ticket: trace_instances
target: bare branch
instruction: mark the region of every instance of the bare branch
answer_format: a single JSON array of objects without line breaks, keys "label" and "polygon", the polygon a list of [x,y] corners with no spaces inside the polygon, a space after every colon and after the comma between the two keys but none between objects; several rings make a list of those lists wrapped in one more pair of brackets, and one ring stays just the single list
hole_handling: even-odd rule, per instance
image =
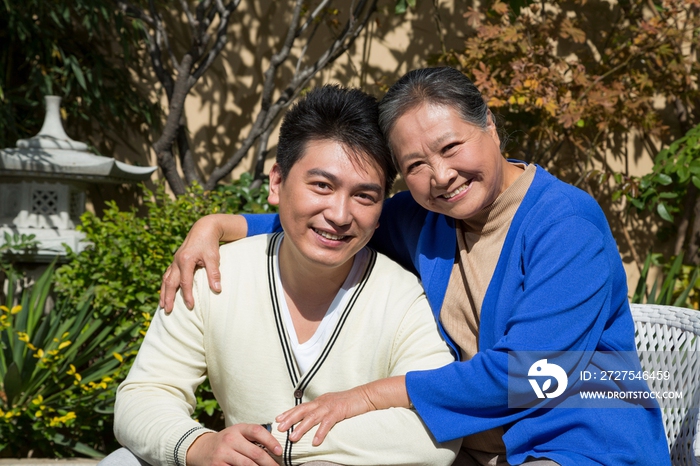
[{"label": "bare branch", "polygon": [[317,7],[309,16],[305,22],[295,33],[296,37],[300,37],[301,35],[316,18],[321,11],[327,6],[330,0],[323,0]]},{"label": "bare branch", "polygon": [[189,185],[196,182],[202,185],[202,180],[197,169],[197,165],[190,147],[184,115],[182,115],[178,129],[177,136],[177,145],[180,162],[180,165],[185,176],[186,183]]},{"label": "bare branch", "polygon": [[276,54],[272,56],[268,70],[264,73],[265,79],[263,88],[261,104],[262,110],[266,112],[269,108],[272,100],[272,94],[274,90],[274,79],[277,69],[288,57],[296,37],[295,32],[299,24],[301,9],[303,4],[303,0],[297,0],[296,5],[293,12],[293,16],[287,34],[280,51]]},{"label": "bare branch", "polygon": [[162,54],[161,49],[162,45],[168,54],[175,69],[179,68],[179,64],[170,45],[165,27],[161,17],[155,6],[155,2],[153,0],[149,0],[149,7],[151,11],[151,15],[154,19],[154,27],[155,31],[156,45],[158,48],[158,52],[159,58]]},{"label": "bare branch", "polygon": [[358,15],[364,8],[367,2],[363,0],[357,6],[354,13],[348,21],[340,37],[334,41],[332,45],[322,54],[316,62],[294,76],[288,88],[293,88],[296,90],[291,95],[296,95],[320,69],[324,68],[348,50],[365,27],[376,7],[377,0],[373,0],[367,9],[362,19],[358,24],[356,19]]},{"label": "bare branch", "polygon": [[142,30],[146,44],[147,49],[156,75],[158,79],[163,86],[169,99],[173,91],[173,81],[171,76],[165,69],[161,56],[161,52],[158,39],[155,34],[158,30],[156,19],[140,8],[120,0],[117,4],[120,9],[126,14],[133,18],[140,20],[152,27],[154,31],[154,34],[150,33],[144,29]]},{"label": "bare branch", "polygon": [[[293,14],[293,18],[286,38],[279,52],[272,57],[268,68],[264,74],[265,78],[261,100],[261,108],[251,129],[239,148],[226,162],[213,171],[204,188],[211,189],[241,161],[258,138],[271,128],[282,112],[296,97],[317,72],[330,64],[349,49],[366,25],[376,8],[377,0],[373,0],[369,3],[365,0],[361,1],[354,10],[340,35],[322,55],[311,65],[296,73],[276,101],[272,105],[272,94],[274,90],[274,77],[279,66],[289,57],[290,51],[296,39],[296,32],[299,22],[302,0],[298,0]],[[364,10],[364,14],[359,22],[357,19]]]},{"label": "bare branch", "polygon": [[227,29],[232,14],[240,3],[240,0],[232,1],[224,7],[219,0],[216,3],[221,6],[221,10],[219,12],[220,17],[217,32],[216,42],[209,51],[205,59],[196,68],[193,74],[193,79],[194,81],[198,80],[211,65],[224,47],[227,42]]},{"label": "bare branch", "polygon": [[157,155],[165,150],[169,150],[175,140],[184,107],[184,102],[190,88],[188,82],[190,77],[189,72],[191,67],[192,57],[189,55],[185,55],[182,60],[175,83],[173,92],[169,104],[169,112],[161,136],[153,145],[153,147]]},{"label": "bare branch", "polygon": [[268,142],[274,128],[271,124],[261,135],[255,160],[254,178],[252,179],[257,180],[262,179],[264,169],[264,165],[266,157],[269,152],[268,147]]},{"label": "bare branch", "polygon": [[186,186],[177,171],[175,160],[170,150],[164,150],[156,154],[159,167],[160,167],[170,187],[176,195],[181,195],[186,193]]},{"label": "bare branch", "polygon": [[303,62],[303,60],[309,48],[309,46],[313,38],[314,37],[327,13],[324,10],[323,18],[315,22],[314,26],[311,32],[307,38],[306,43],[303,47],[299,55],[295,68],[295,73],[296,75],[299,71]]},{"label": "bare branch", "polygon": [[152,18],[144,11],[142,9],[127,2],[126,1],[118,0],[117,5],[120,10],[128,16],[141,20],[147,24],[153,26],[154,24],[153,18]]},{"label": "bare branch", "polygon": [[188,23],[190,27],[190,31],[192,36],[192,40],[194,43],[195,37],[199,34],[197,34],[199,23],[195,18],[189,8],[189,4],[188,4],[187,0],[179,0],[180,5],[187,18]]},{"label": "bare branch", "polygon": [[440,41],[442,53],[444,57],[447,53],[447,51],[445,42],[445,38],[443,30],[442,21],[439,11],[439,0],[433,0],[433,18],[435,22],[436,29]]}]

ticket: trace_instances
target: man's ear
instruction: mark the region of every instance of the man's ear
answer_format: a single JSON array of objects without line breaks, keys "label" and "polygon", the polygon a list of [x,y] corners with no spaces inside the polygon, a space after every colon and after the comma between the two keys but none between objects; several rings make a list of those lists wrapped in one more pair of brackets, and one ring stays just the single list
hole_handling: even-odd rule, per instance
[{"label": "man's ear", "polygon": [[276,162],[272,168],[269,175],[269,187],[268,202],[272,205],[279,205],[280,193],[280,189],[282,182],[282,178],[281,171],[279,166]]}]

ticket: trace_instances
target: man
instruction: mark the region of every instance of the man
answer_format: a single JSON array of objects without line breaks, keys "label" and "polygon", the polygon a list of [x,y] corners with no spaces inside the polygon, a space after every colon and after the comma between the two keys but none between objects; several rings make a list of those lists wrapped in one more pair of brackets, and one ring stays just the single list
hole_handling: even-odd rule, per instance
[{"label": "man", "polygon": [[[412,409],[378,410],[337,424],[321,445],[313,447],[313,431],[294,444],[278,429],[273,418],[294,406],[326,393],[351,388],[377,379],[442,366],[453,359],[438,333],[427,302],[415,277],[390,260],[365,247],[378,224],[382,203],[396,173],[378,125],[376,100],[359,91],[327,86],[309,92],[285,117],[280,132],[277,161],[270,174],[270,203],[278,206],[283,233],[254,237],[221,247],[221,279],[226,285],[220,295],[210,291],[204,271],[196,273],[193,310],[189,312],[179,295],[172,315],[158,310],[129,375],[118,391],[115,409],[115,436],[129,451],[150,464],[186,465],[253,464],[264,466],[322,461],[344,464],[411,464],[450,465],[459,444],[437,445]],[[204,428],[190,417],[196,402],[194,392],[207,375],[229,427],[218,433]],[[130,452],[120,450],[122,465],[125,455],[140,463]]]}]

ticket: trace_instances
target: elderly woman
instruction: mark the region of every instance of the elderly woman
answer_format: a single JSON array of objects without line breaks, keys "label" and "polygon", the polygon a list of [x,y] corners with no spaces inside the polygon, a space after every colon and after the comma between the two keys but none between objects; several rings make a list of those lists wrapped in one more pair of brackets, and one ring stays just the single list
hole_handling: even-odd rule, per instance
[{"label": "elderly woman", "polygon": [[[634,330],[627,297],[626,278],[614,239],[601,209],[589,195],[555,178],[538,166],[504,159],[492,115],[475,85],[461,73],[450,68],[432,68],[411,71],[394,84],[380,104],[380,125],[389,142],[396,163],[410,190],[387,199],[371,245],[419,275],[441,332],[459,360],[441,368],[380,380],[345,392],[329,394],[280,415],[281,429],[297,424],[289,438],[294,441],[319,422],[314,440],[317,445],[334,423],[370,410],[413,406],[438,441],[463,438],[463,447],[456,464],[664,465],[670,462],[659,410],[655,403],[641,404],[630,396],[583,404],[580,394],[587,387],[579,374],[596,374],[609,367],[640,371],[634,344]],[[176,286],[182,283],[186,303],[190,298],[191,275],[195,265],[207,266],[212,288],[218,289],[216,242],[280,229],[276,216],[214,216],[198,221],[165,276],[161,304],[170,308]],[[645,392],[647,383],[640,379],[621,381],[603,377],[591,385],[605,392]],[[337,225],[339,240],[343,240],[343,225]],[[536,371],[555,366],[560,372]]]}]

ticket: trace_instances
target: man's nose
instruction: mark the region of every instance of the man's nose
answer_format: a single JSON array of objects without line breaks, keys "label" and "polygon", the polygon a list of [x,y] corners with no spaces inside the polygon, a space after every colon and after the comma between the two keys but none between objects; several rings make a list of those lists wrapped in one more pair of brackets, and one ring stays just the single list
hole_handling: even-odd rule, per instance
[{"label": "man's nose", "polygon": [[351,200],[339,193],[339,194],[328,199],[329,203],[325,211],[326,219],[338,226],[341,226],[350,224],[352,220],[352,216],[350,210],[350,204]]}]

